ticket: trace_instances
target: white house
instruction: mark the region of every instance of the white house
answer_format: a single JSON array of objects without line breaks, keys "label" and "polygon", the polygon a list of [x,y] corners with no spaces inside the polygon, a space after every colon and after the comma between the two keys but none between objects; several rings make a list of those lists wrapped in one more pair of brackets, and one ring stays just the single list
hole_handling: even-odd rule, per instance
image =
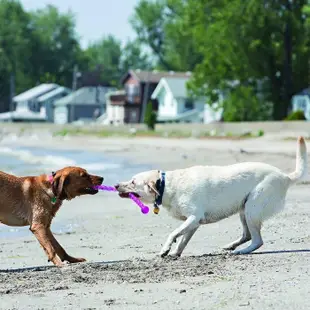
[{"label": "white house", "polygon": [[310,89],[308,88],[298,93],[292,97],[292,109],[293,111],[297,111],[299,110],[303,111],[306,119],[309,120],[310,120]]},{"label": "white house", "polygon": [[20,94],[14,97],[13,96],[13,100],[15,105],[15,111],[8,112],[4,113],[0,113],[0,121],[45,121],[46,117],[45,108],[42,109],[38,102],[38,98],[43,95],[46,94],[59,87],[59,85],[50,83],[52,84],[43,83]]},{"label": "white house", "polygon": [[59,87],[59,85],[52,83],[43,83],[24,92],[14,97],[13,100],[16,106],[16,111],[28,111],[30,110],[34,112],[39,112],[40,108],[37,101],[37,98]]},{"label": "white house", "polygon": [[125,101],[126,91],[124,90],[115,90],[117,91],[113,91],[106,94],[106,113],[100,117],[98,119],[98,123],[99,122],[106,125],[111,124],[117,125],[124,124],[125,112]]},{"label": "white house", "polygon": [[219,113],[212,110],[206,103],[204,99],[197,99],[193,100],[188,97],[186,84],[190,77],[166,77],[162,78],[152,94],[151,98],[158,100],[158,105],[157,122],[188,122],[197,123],[206,122],[205,119],[209,122],[217,120],[220,118]]}]

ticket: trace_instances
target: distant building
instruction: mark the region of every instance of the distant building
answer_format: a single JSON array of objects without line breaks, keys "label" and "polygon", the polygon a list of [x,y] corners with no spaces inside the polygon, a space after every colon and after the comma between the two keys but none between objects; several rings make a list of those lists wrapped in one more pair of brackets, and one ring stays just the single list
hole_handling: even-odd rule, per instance
[{"label": "distant building", "polygon": [[154,111],[157,111],[158,107],[158,103],[156,99],[152,99],[151,96],[161,79],[165,77],[189,77],[191,73],[189,72],[177,72],[169,71],[171,72],[148,71],[134,70],[130,70],[121,78],[121,83],[123,86],[125,91],[125,95],[123,99],[119,100],[124,108],[124,123],[140,123],[144,121],[144,116],[146,105],[147,103],[152,102]]},{"label": "distant building", "polygon": [[71,93],[71,89],[64,87],[59,87],[37,98],[38,105],[39,105],[41,111],[43,109],[46,116],[46,121],[49,122],[54,122],[54,102],[61,98],[62,98],[66,96]]},{"label": "distant building", "polygon": [[14,122],[29,121],[27,122],[36,121],[42,121],[42,122],[46,121],[46,117],[45,108],[39,103],[38,98],[58,88],[60,86],[56,84],[44,84],[39,85],[24,92],[12,98],[15,106],[15,111],[10,112],[0,113],[0,121],[10,121]]},{"label": "distant building", "polygon": [[190,77],[166,77],[162,78],[152,94],[151,98],[158,101],[157,122],[193,122],[198,123],[203,122],[203,114],[205,102],[204,100],[191,100],[187,94],[186,84]]},{"label": "distant building", "polygon": [[12,98],[15,105],[15,109],[16,111],[23,110],[28,110],[39,113],[40,111],[40,106],[38,102],[38,98],[43,95],[59,87],[59,85],[52,83],[49,84],[45,83],[39,85],[24,92]]},{"label": "distant building", "polygon": [[[128,122],[128,120],[126,116],[125,117],[125,112],[131,111],[135,109],[137,110],[136,106],[132,107],[132,109],[126,109],[125,104],[126,106],[126,103],[125,98],[126,94],[125,90],[118,90],[116,91],[107,93],[106,96],[106,113],[103,119],[99,119],[100,122],[106,124],[112,124],[116,125],[121,124]],[[134,116],[133,123],[139,121],[139,119],[135,116],[139,115],[137,114],[130,113],[130,116]]]},{"label": "distant building", "polygon": [[100,87],[83,87],[74,92],[71,93],[67,96],[55,101],[54,104],[54,122],[58,124],[62,124],[74,122],[82,119],[91,120],[98,117],[104,113],[106,109],[106,93],[110,92],[116,88],[110,87]]}]

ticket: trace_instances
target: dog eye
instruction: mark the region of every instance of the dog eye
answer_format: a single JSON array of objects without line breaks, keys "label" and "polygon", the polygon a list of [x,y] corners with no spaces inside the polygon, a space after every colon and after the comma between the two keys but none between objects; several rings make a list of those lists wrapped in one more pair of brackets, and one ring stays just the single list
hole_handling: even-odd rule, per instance
[{"label": "dog eye", "polygon": [[135,181],[133,179],[131,183],[134,184],[135,184]]}]

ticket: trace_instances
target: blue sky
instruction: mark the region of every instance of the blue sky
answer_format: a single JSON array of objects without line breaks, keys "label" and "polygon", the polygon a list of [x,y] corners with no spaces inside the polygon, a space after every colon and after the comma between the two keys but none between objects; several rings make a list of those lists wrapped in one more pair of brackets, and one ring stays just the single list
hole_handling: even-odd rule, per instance
[{"label": "blue sky", "polygon": [[99,39],[104,35],[113,34],[124,43],[126,42],[128,38],[134,38],[135,34],[128,21],[134,10],[139,0],[20,0],[26,10],[34,10],[43,7],[48,4],[52,4],[60,9],[60,11],[65,12],[71,9],[76,15],[76,28],[81,40],[82,47],[86,47],[89,42]]}]

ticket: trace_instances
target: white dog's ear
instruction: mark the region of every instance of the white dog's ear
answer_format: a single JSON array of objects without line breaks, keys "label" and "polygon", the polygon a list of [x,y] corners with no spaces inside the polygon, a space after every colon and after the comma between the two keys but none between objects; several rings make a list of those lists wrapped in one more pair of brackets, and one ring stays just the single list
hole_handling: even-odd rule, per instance
[{"label": "white dog's ear", "polygon": [[158,195],[160,195],[156,188],[156,186],[155,182],[151,181],[147,183],[147,185],[152,191]]}]

